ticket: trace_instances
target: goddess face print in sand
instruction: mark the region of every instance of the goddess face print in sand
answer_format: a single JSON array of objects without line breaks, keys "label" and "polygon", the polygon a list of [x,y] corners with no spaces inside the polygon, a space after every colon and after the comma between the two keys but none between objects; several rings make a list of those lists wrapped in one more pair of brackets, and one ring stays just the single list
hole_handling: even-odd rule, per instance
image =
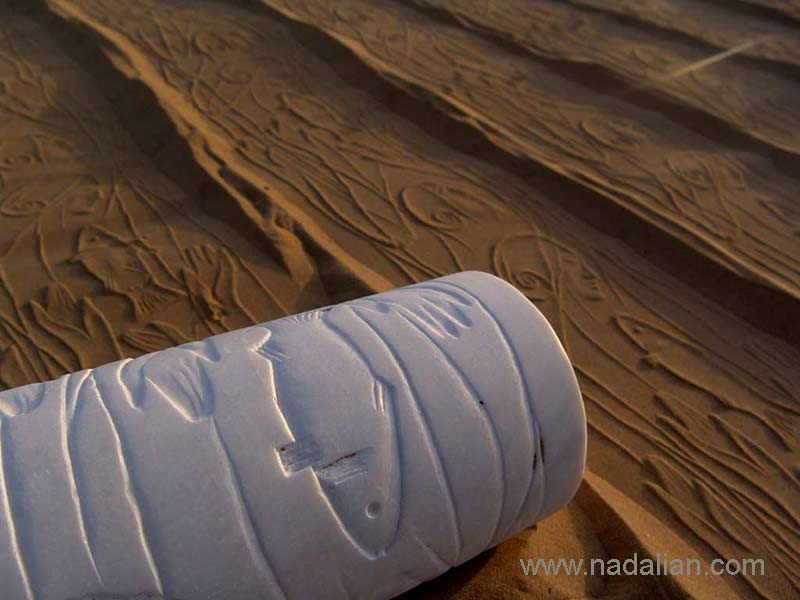
[{"label": "goddess face print in sand", "polygon": [[606,286],[595,269],[574,250],[542,234],[530,233],[507,237],[495,246],[493,254],[493,262],[496,272],[514,283],[534,302],[547,304],[552,301],[558,302],[565,294],[576,294],[579,300],[598,301],[603,300],[607,293]]},{"label": "goddess face print in sand", "polygon": [[438,230],[456,232],[470,225],[493,220],[497,215],[496,210],[482,198],[480,193],[475,193],[468,185],[445,182],[438,183],[432,181],[408,187],[401,192],[403,206],[418,220],[423,224]]}]

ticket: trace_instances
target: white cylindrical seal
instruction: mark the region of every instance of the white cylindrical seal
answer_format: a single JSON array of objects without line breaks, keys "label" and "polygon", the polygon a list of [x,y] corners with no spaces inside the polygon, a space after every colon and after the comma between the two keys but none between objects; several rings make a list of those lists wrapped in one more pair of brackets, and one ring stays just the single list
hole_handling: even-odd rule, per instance
[{"label": "white cylindrical seal", "polygon": [[586,417],[575,376],[557,336],[537,309],[512,286],[489,274],[467,272],[282,319],[186,345],[0,393],[0,586],[4,600],[53,600],[150,596],[184,600],[388,598],[473,557],[565,505],[577,490],[585,466]]}]

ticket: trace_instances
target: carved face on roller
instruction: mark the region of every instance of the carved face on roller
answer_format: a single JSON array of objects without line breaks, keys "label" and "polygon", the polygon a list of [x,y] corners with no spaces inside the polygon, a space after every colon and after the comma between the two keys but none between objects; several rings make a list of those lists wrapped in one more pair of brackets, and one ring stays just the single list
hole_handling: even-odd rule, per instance
[{"label": "carved face on roller", "polygon": [[[24,386],[0,392],[0,418],[12,418],[29,413],[35,409],[42,401],[44,394],[44,386],[24,385]],[[8,356],[5,352],[2,358],[3,362],[7,362]],[[13,358],[17,361],[17,356]]]},{"label": "carved face on roller", "polygon": [[[382,555],[395,539],[399,521],[400,471],[394,416],[395,388],[371,368],[361,350],[363,342],[352,337],[366,332],[347,309],[333,308],[334,317],[323,309],[287,318],[271,324],[272,336],[258,352],[272,363],[278,404],[288,427],[287,438],[276,449],[276,456],[287,478],[314,478],[319,486],[322,497],[345,536],[360,553],[372,558]],[[314,377],[308,377],[309,370],[316,372]]]}]

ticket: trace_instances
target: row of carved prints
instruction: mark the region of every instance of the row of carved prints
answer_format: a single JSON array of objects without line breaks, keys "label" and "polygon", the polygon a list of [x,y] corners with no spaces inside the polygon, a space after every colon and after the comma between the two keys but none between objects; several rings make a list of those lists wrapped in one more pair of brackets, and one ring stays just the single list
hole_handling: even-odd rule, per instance
[{"label": "row of carved prints", "polygon": [[738,60],[735,56],[737,47],[758,46],[763,34],[738,39],[737,46],[726,55],[712,48],[705,49],[685,43],[673,36],[653,33],[644,28],[627,25],[607,16],[548,0],[538,0],[530,4],[517,0],[487,10],[485,3],[479,0],[454,5],[440,0],[418,0],[417,5],[448,11],[469,27],[488,31],[491,35],[511,41],[535,55],[558,60],[592,64],[609,70],[624,80],[618,93],[623,96],[637,90],[647,89],[665,94],[707,114],[716,117],[766,143],[794,153],[800,152],[800,138],[795,133],[800,119],[795,108],[800,102],[800,88],[793,79]]},{"label": "row of carved prints", "polygon": [[624,99],[613,99],[565,78],[533,60],[507,52],[459,28],[429,20],[415,10],[390,3],[377,4],[354,0],[339,4],[308,0],[298,3],[267,2],[290,17],[318,27],[348,47],[379,74],[407,81],[444,101],[449,110],[480,129],[504,149],[535,160],[601,193],[730,267],[797,295],[800,270],[797,260],[798,214],[790,196],[799,183],[785,174],[759,152],[723,147],[664,115],[639,108]]},{"label": "row of carved prints", "polygon": [[297,296],[289,278],[241,239],[225,235],[224,225],[209,220],[135,148],[96,86],[63,52],[42,27],[9,12],[0,36],[0,214],[3,225],[0,243],[0,381],[5,388],[48,379],[61,374],[259,322],[291,312]]},{"label": "row of carved prints", "polygon": [[[676,31],[688,34],[724,50],[735,50],[745,55],[800,66],[800,38],[797,34],[796,27],[791,21],[781,22],[765,16],[756,15],[750,12],[740,12],[728,6],[719,6],[694,0],[650,0],[644,3],[633,0],[621,0],[612,4],[606,3],[601,0],[570,0],[575,5],[602,10],[627,17],[631,17],[662,27],[669,32]],[[714,23],[711,28],[706,23]]]}]

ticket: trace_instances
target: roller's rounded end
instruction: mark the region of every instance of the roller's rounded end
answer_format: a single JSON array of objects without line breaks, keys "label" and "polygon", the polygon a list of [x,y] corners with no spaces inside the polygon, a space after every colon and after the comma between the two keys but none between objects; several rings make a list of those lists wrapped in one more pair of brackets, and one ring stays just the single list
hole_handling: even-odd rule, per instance
[{"label": "roller's rounded end", "polygon": [[552,378],[545,397],[536,403],[543,440],[544,453],[543,462],[545,473],[545,489],[544,500],[536,520],[540,520],[552,514],[569,503],[577,492],[584,475],[587,451],[587,424],[584,404],[575,374],[567,355],[554,330],[537,309],[540,317],[552,337],[552,355],[550,366]]},{"label": "roller's rounded end", "polygon": [[[544,469],[543,492],[538,508],[530,506],[520,512],[524,516],[515,529],[520,530],[552,514],[569,503],[576,493],[583,477],[587,450],[587,426],[584,405],[575,374],[565,350],[549,322],[530,300],[509,283],[493,275],[471,270],[448,277],[449,281],[458,282],[477,294],[491,309],[515,350],[524,381],[530,393],[529,397],[540,436],[540,467]],[[536,494],[528,501],[533,502]]]}]

